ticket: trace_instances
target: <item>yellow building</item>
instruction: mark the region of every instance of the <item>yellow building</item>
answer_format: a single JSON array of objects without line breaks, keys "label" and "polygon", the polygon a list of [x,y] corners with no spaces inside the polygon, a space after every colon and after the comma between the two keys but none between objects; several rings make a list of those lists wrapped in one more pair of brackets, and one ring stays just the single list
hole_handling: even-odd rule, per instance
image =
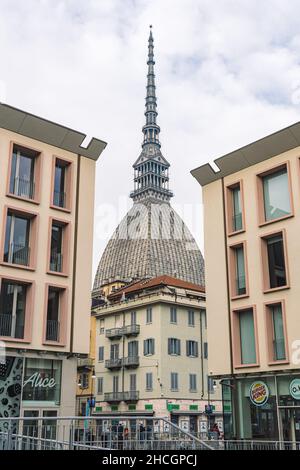
[{"label": "yellow building", "polygon": [[230,438],[300,441],[300,360],[299,347],[300,329],[299,314],[300,268],[299,260],[300,254],[299,236],[300,228],[300,124],[298,123],[215,160],[220,171],[216,173],[208,163],[191,172],[202,186],[204,210],[204,229],[206,264],[206,300],[208,315],[209,369],[214,377],[223,380],[225,437]]}]

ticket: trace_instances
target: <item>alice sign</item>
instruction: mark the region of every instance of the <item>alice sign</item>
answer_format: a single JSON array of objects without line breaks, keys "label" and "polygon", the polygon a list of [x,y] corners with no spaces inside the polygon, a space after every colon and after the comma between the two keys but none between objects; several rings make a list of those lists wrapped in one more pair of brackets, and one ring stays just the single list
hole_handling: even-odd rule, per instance
[{"label": "alice sign", "polygon": [[290,395],[296,400],[300,400],[300,379],[296,378],[290,384]]},{"label": "alice sign", "polygon": [[29,384],[31,387],[36,388],[52,388],[56,386],[56,383],[54,378],[48,377],[42,377],[40,373],[38,372],[33,373],[28,379],[25,380],[23,385],[24,387]]}]

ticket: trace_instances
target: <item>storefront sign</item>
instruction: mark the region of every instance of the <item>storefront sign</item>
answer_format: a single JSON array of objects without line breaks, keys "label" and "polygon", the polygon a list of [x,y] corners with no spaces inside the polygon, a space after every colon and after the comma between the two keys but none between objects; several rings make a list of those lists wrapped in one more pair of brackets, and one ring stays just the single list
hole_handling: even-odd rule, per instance
[{"label": "storefront sign", "polygon": [[300,379],[294,379],[290,384],[290,393],[292,397],[296,400],[300,400]]},{"label": "storefront sign", "polygon": [[24,381],[24,388],[27,384],[31,384],[32,387],[51,388],[55,387],[56,385],[54,378],[43,378],[40,373],[36,372],[37,373],[32,374],[29,378]]},{"label": "storefront sign", "polygon": [[264,382],[260,381],[256,381],[251,385],[250,390],[250,399],[252,403],[256,406],[262,406],[268,401],[269,395],[269,391],[268,387]]}]

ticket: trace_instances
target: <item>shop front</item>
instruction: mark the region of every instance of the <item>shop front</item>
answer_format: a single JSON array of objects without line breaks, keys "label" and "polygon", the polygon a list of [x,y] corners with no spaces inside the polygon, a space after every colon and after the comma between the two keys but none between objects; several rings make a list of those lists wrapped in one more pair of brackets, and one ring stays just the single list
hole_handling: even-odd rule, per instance
[{"label": "shop front", "polygon": [[223,409],[224,429],[225,439],[236,439],[300,442],[300,372],[297,374],[282,374],[263,376],[240,377],[236,376],[230,379],[222,381],[223,395]]}]

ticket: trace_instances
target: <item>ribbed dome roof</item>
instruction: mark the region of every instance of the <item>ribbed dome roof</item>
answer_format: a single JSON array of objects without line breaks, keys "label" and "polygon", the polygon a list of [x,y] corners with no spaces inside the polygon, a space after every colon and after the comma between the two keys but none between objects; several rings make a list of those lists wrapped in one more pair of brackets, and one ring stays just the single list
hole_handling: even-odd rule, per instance
[{"label": "ribbed dome roof", "polygon": [[156,277],[162,275],[167,275],[200,285],[204,286],[204,261],[201,253],[193,237],[183,221],[173,209],[169,203],[158,204],[156,200],[146,200],[143,204],[135,203],[121,222],[110,239],[100,260],[94,283],[94,290],[98,290],[103,285],[116,280],[122,280],[127,282],[135,278]]}]

